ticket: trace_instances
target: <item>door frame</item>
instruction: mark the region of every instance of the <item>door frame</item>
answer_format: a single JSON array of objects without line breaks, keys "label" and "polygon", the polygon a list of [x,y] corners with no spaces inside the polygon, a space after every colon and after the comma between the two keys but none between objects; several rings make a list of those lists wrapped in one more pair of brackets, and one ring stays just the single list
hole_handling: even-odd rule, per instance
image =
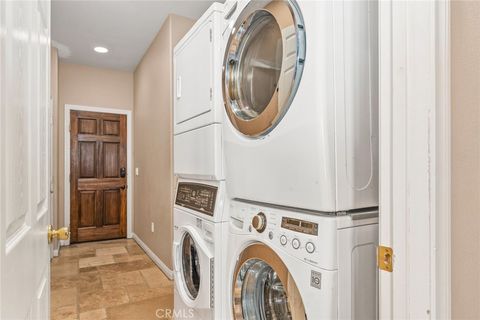
[{"label": "door frame", "polygon": [[389,0],[379,2],[380,111],[379,115],[380,147],[380,221],[379,244],[393,248],[393,272],[379,271],[379,297],[380,319],[410,319],[414,318],[449,319],[451,314],[451,160],[450,121],[451,117],[450,80],[450,0],[416,2]]},{"label": "door frame", "polygon": [[[133,150],[132,146],[133,138],[133,126],[132,111],[130,110],[110,108],[74,105],[70,104],[65,104],[64,109],[64,176],[64,222],[67,227],[70,227],[70,183],[70,141],[71,137],[70,132],[70,123],[71,111],[81,111],[118,114],[126,115],[127,121],[127,203],[127,238],[132,238],[133,208],[132,204],[133,198]],[[62,246],[70,244],[70,239],[61,241]]]}]

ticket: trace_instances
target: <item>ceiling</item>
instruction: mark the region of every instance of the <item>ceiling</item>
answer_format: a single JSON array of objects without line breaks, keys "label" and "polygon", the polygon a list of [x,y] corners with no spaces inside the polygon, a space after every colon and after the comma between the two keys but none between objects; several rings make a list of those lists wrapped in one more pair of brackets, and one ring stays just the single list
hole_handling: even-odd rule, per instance
[{"label": "ceiling", "polygon": [[[134,70],[165,20],[168,14],[172,13],[197,20],[213,1],[205,0],[179,0],[175,1],[155,0],[146,1],[140,0],[122,0],[118,1],[110,0],[83,0],[79,1],[69,0],[53,0],[52,5],[52,45],[58,48],[60,59],[65,62],[130,71]],[[110,51],[105,54],[100,54],[93,51],[94,46],[106,46]]]}]

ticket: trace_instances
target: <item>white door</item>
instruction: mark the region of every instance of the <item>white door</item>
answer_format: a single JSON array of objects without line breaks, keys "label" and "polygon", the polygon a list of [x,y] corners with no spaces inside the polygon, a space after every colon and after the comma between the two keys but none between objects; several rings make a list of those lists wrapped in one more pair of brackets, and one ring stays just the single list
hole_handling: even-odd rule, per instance
[{"label": "white door", "polygon": [[[380,226],[379,244],[393,249],[393,270],[380,270],[380,285],[379,298],[381,319],[450,319],[450,279],[449,180],[449,106],[448,11],[449,1],[390,1],[379,1],[380,75]],[[389,257],[379,255],[379,262]]]},{"label": "white door", "polygon": [[212,107],[212,83],[213,77],[212,73],[213,55],[213,25],[213,16],[196,29],[181,46],[175,48],[174,58],[176,86],[175,117],[175,123],[178,124],[210,111]]},{"label": "white door", "polygon": [[49,309],[50,283],[50,250],[47,239],[47,227],[50,218],[49,209],[50,156],[49,151],[50,138],[49,131],[50,85],[50,1],[0,1],[0,176],[0,273],[1,277],[0,304],[0,319],[48,319],[50,314]]}]

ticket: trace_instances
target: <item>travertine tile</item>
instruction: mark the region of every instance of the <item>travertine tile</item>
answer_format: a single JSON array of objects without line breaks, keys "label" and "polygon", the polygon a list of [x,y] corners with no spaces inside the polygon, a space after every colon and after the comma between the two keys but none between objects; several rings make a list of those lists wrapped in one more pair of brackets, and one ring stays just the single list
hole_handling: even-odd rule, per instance
[{"label": "travertine tile", "polygon": [[108,307],[120,305],[128,303],[129,299],[125,288],[115,288],[113,289],[105,289],[90,291],[81,292],[79,295],[79,311],[82,312]]},{"label": "travertine tile", "polygon": [[159,298],[155,298],[143,301],[110,308],[107,308],[107,315],[109,320],[132,320],[136,319],[140,320],[161,319],[170,319],[167,317],[161,317],[166,313],[170,312],[173,308],[173,294],[168,296],[163,296]]},{"label": "travertine tile", "polygon": [[158,309],[162,312],[173,309],[173,283],[157,267],[138,245],[131,239],[116,240],[75,244],[68,247],[62,247],[60,256],[53,259],[51,265],[51,294],[52,320],[87,320],[126,319],[131,320],[158,319],[155,313]]},{"label": "travertine tile", "polygon": [[79,292],[81,292],[99,290],[103,288],[100,276],[98,272],[94,271],[92,272],[80,273],[78,277],[77,286]]},{"label": "travertine tile", "polygon": [[79,260],[79,267],[82,268],[106,265],[115,263],[113,256],[94,256],[96,257],[83,258]]},{"label": "travertine tile", "polygon": [[144,280],[142,276],[139,271],[129,271],[131,272],[117,273],[104,273],[101,277],[104,289],[108,289],[129,286],[127,285],[143,284]]},{"label": "travertine tile", "polygon": [[169,279],[166,276],[158,267],[153,267],[155,268],[145,269],[140,271],[145,279],[149,287],[153,288],[158,287],[165,287],[173,285],[173,282]]},{"label": "travertine tile", "polygon": [[107,318],[106,310],[103,307],[102,309],[98,309],[84,312],[80,313],[80,320],[106,320]]},{"label": "travertine tile", "polygon": [[137,285],[127,286],[126,288],[129,296],[130,302],[137,302],[154,298],[164,296],[172,295],[173,287],[171,286],[155,288],[150,288],[146,284],[142,285]]},{"label": "travertine tile", "polygon": [[127,262],[139,260],[149,260],[149,257],[145,254],[131,255],[127,253],[128,254],[122,254],[114,255],[114,257],[115,261],[119,263],[123,262]]},{"label": "travertine tile", "polygon": [[120,263],[118,263],[107,265],[99,266],[98,269],[100,273],[119,273],[138,270],[146,269],[150,268],[155,267],[155,265],[151,260],[143,259],[142,260],[138,260]]},{"label": "travertine tile", "polygon": [[126,248],[129,254],[132,255],[141,254],[145,254],[145,252],[137,245],[127,245]]},{"label": "travertine tile", "polygon": [[112,256],[118,254],[127,254],[127,250],[126,250],[125,246],[120,246],[116,247],[100,248],[96,249],[96,255],[99,256],[103,256],[108,255]]},{"label": "travertine tile", "polygon": [[70,261],[64,263],[52,265],[51,268],[51,272],[53,276],[58,277],[66,276],[75,275],[79,273],[79,265],[78,261]]},{"label": "travertine tile", "polygon": [[76,306],[77,302],[77,291],[75,287],[72,288],[55,290],[51,290],[51,305],[54,309],[67,306]]},{"label": "travertine tile", "polygon": [[66,306],[52,309],[51,316],[51,320],[78,320],[77,305],[69,305],[71,306]]}]

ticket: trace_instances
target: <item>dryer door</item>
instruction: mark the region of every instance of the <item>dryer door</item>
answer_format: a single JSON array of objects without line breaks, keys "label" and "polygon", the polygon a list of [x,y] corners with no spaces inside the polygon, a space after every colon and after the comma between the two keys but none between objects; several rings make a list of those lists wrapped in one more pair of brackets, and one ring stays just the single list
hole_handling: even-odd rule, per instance
[{"label": "dryer door", "polygon": [[211,308],[213,302],[211,287],[212,282],[213,260],[213,256],[207,245],[200,236],[196,229],[190,226],[180,227],[182,234],[183,234],[179,243],[174,243],[175,257],[175,280],[177,289],[185,304],[191,307],[198,308]]},{"label": "dryer door", "polygon": [[274,251],[264,244],[257,243],[249,246],[241,253],[235,269],[232,297],[233,297],[233,313],[235,319],[243,319],[247,320],[260,319],[277,319],[281,320],[285,319],[306,320],[305,310],[301,296],[293,278],[285,265],[281,259]]},{"label": "dryer door", "polygon": [[305,35],[303,21],[300,10],[294,0],[276,0],[272,1],[251,1],[240,14],[233,28],[226,47],[223,72],[223,93],[226,110],[233,125],[243,134],[250,137],[258,137],[267,134],[279,123],[287,111],[297,90],[303,70],[305,55]]}]

